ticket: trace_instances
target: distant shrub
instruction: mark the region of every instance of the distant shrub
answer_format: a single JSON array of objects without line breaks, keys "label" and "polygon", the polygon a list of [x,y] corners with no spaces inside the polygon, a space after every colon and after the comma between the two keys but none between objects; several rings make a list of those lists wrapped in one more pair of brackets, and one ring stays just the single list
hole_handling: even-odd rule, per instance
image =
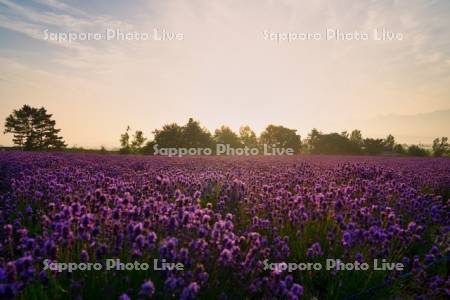
[{"label": "distant shrub", "polygon": [[426,149],[419,147],[421,146],[415,145],[410,145],[408,149],[408,155],[413,156],[426,156],[428,155],[428,151]]}]

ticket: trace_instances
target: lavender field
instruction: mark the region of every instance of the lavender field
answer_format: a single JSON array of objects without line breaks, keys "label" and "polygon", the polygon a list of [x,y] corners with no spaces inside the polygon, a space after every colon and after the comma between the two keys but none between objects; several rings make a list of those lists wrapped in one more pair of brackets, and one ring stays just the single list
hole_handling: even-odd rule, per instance
[{"label": "lavender field", "polygon": [[[444,299],[449,296],[450,279],[448,273],[449,230],[450,158],[417,158],[330,156],[256,157],[206,157],[174,158],[130,156],[11,152],[2,152],[0,159],[0,298],[37,299],[288,299]],[[371,262],[375,259],[404,264],[404,271],[376,270],[287,270],[282,263],[324,263],[328,259],[340,259],[344,262]],[[149,270],[63,270],[45,269],[44,262],[105,263],[105,259],[117,259],[123,262],[150,262]],[[160,262],[181,263],[183,270],[154,270],[154,258]],[[267,268],[268,262],[276,269]]]}]

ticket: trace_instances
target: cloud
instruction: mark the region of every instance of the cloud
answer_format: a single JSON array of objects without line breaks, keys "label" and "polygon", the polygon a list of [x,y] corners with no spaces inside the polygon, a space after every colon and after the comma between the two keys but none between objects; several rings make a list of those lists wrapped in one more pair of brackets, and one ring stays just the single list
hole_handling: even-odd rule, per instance
[{"label": "cloud", "polygon": [[42,39],[43,35],[42,31],[40,26],[12,19],[3,15],[0,15],[0,27],[2,27],[8,29],[12,31],[16,31],[24,34],[32,38],[37,39]]},{"label": "cloud", "polygon": [[44,5],[44,6],[68,13],[86,17],[90,17],[87,13],[72,6],[70,6],[65,3],[61,1],[51,0],[33,0],[33,2]]},{"label": "cloud", "polygon": [[[80,10],[63,3],[50,0],[34,1],[56,9],[59,11],[54,12],[47,10],[42,10],[25,5],[20,5],[9,0],[0,0],[0,5],[4,5],[3,13],[0,14],[0,26],[10,30],[19,32],[38,40],[44,40],[44,29],[53,29],[59,32],[95,32],[104,31],[107,27],[129,29],[133,26],[123,21],[117,20],[109,16],[92,16]],[[67,47],[80,47],[80,43],[74,42],[70,44],[56,43]],[[45,41],[54,42],[48,39]],[[80,50],[86,49],[82,47]]]}]

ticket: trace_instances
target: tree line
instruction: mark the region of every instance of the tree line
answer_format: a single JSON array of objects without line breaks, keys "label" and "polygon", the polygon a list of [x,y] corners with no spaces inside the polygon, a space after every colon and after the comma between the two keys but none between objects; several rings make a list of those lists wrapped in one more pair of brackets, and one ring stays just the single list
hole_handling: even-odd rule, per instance
[{"label": "tree line", "polygon": [[276,125],[268,125],[259,137],[249,126],[242,126],[237,133],[227,126],[222,126],[211,133],[197,121],[191,118],[186,124],[181,126],[175,123],[165,125],[161,128],[153,131],[154,139],[147,142],[141,130],[136,131],[131,139],[129,126],[125,133],[121,135],[121,146],[120,153],[153,154],[153,147],[156,143],[159,148],[213,148],[217,144],[228,144],[233,148],[240,148],[245,147],[261,149],[263,144],[272,145],[281,148],[292,148],[296,154],[370,155],[381,155],[430,156],[450,156],[450,149],[447,137],[437,138],[433,141],[433,145],[431,151],[416,145],[405,146],[396,142],[394,136],[390,134],[385,138],[363,138],[361,131],[356,129],[349,133],[345,131],[340,133],[323,133],[316,129],[312,130],[305,139],[301,139],[296,130]]},{"label": "tree line", "polygon": [[261,148],[263,144],[272,145],[283,148],[292,148],[296,154],[301,153],[302,145],[300,135],[297,134],[295,129],[290,129],[283,126],[269,125],[262,134],[258,137],[254,131],[248,126],[242,126],[237,134],[229,126],[222,126],[211,133],[205,128],[201,126],[199,122],[190,118],[186,124],[181,126],[175,123],[165,125],[160,129],[153,130],[154,139],[145,143],[142,131],[138,130],[131,135],[129,126],[125,132],[120,137],[121,148],[120,153],[134,153],[153,154],[154,145],[158,145],[159,148],[210,148],[214,149],[216,144],[221,144],[230,145],[231,148]]},{"label": "tree line", "polygon": [[339,133],[332,133],[324,134],[314,128],[306,139],[306,152],[314,154],[351,154],[355,155],[364,154],[372,155],[387,154],[418,156],[429,156],[427,155],[441,156],[450,154],[450,150],[447,137],[437,138],[433,141],[432,152],[417,145],[405,146],[396,142],[394,136],[390,134],[385,138],[363,138],[361,131],[356,129],[349,133],[346,131]]},{"label": "tree line", "polygon": [[[381,154],[392,155],[427,156],[450,156],[450,148],[447,137],[435,138],[431,151],[416,145],[405,146],[396,142],[394,137],[390,133],[385,139],[375,138],[364,138],[360,130],[346,131],[339,133],[323,133],[316,129],[312,129],[310,133],[302,140],[296,129],[292,129],[279,125],[268,125],[259,136],[248,126],[242,126],[237,133],[227,126],[221,126],[212,133],[201,125],[199,121],[190,118],[186,124],[182,125],[171,123],[153,131],[154,138],[148,141],[141,130],[132,131],[129,125],[120,137],[120,153],[127,154],[153,154],[155,144],[160,148],[210,148],[214,149],[216,144],[227,144],[234,148],[257,148],[261,149],[264,144],[281,148],[292,148],[296,154],[322,154],[377,155]],[[61,130],[56,128],[56,123],[44,107],[36,108],[25,105],[19,109],[14,110],[6,119],[4,133],[13,134],[13,143],[22,150],[59,150],[81,152],[87,152],[81,148],[68,148],[60,134]],[[103,148],[97,152],[107,153],[107,149]]]}]

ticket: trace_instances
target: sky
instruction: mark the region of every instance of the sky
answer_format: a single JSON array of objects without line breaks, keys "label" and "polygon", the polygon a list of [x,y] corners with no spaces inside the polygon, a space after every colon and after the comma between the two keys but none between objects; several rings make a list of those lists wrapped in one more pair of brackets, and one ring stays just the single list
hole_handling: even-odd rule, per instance
[{"label": "sky", "polygon": [[[27,104],[38,107],[43,106],[51,113],[69,146],[114,148],[119,146],[119,137],[128,125],[134,130],[141,130],[150,138],[154,129],[173,122],[184,124],[192,116],[212,131],[222,125],[227,125],[236,130],[242,125],[250,125],[258,134],[270,123],[295,128],[303,138],[314,127],[326,132],[361,129],[364,135],[378,137],[393,133],[401,143],[430,143],[435,136],[450,135],[450,118],[442,124],[426,125],[418,136],[417,129],[399,125],[397,131],[395,120],[450,110],[450,0],[326,0],[308,1],[286,0],[164,0],[110,1],[106,0],[72,1],[41,0],[25,1],[0,0],[0,122],[15,109]],[[97,39],[82,40],[82,34],[105,34],[113,32],[136,34],[141,38],[102,37]],[[11,145],[11,135],[0,134],[0,145]],[[53,38],[69,32],[78,38],[71,41]],[[395,116],[388,127],[379,125],[387,116]],[[375,40],[375,29],[379,34],[389,31],[384,40]],[[348,36],[337,40],[331,34],[337,30]],[[317,40],[302,38],[308,34],[321,35]],[[282,40],[289,33],[292,40]],[[357,39],[366,33],[368,39]]]}]

